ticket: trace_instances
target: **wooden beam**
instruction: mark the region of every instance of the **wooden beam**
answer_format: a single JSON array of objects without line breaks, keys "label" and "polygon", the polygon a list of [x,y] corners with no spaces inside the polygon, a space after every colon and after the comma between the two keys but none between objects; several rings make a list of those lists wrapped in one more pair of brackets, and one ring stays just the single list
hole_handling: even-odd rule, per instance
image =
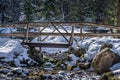
[{"label": "wooden beam", "polygon": [[[97,34],[93,33],[81,33],[83,34],[79,33],[74,33],[74,36],[82,36],[89,37],[94,36],[92,37],[106,36],[120,36],[120,33],[106,33],[108,34],[103,33],[99,34],[101,33],[95,33]],[[31,32],[30,31],[28,37],[35,37],[40,35],[43,36],[61,36],[61,34],[57,33],[42,33],[40,34],[36,32],[37,33]],[[21,32],[18,32],[14,33],[8,33],[10,34],[6,33],[1,33],[0,36],[4,36],[5,38],[5,36],[9,37],[13,36],[24,37],[24,33],[23,32],[19,33]],[[71,33],[61,33],[65,36],[71,36]]]},{"label": "wooden beam", "polygon": [[97,34],[91,33],[85,33],[81,35],[83,36],[87,37],[85,36],[90,37],[97,37],[110,36],[115,36],[120,37],[120,34],[116,33],[110,33],[106,34],[102,33],[103,34],[95,33]]},{"label": "wooden beam", "polygon": [[62,32],[60,32],[58,28],[53,24],[51,23],[54,27],[59,33],[59,35],[60,33],[62,37],[63,37],[68,43],[69,41]]},{"label": "wooden beam", "polygon": [[[49,35],[47,35],[44,39],[40,40],[43,41],[49,37]],[[53,30],[52,33],[53,33],[57,30]]]},{"label": "wooden beam", "polygon": [[12,28],[13,27],[18,28],[22,28],[27,27],[27,24],[0,24],[1,29],[2,27],[5,28],[5,27],[8,28]]},{"label": "wooden beam", "polygon": [[120,26],[108,25],[104,24],[100,24],[88,22],[21,22],[17,23],[5,24],[0,24],[0,27],[10,27],[23,28],[28,26],[25,24],[29,24],[30,25],[29,28],[42,27],[48,26],[50,23],[53,24],[55,24],[57,26],[62,26],[60,25],[65,26],[74,26],[75,25],[79,27],[80,26],[88,27],[86,26],[93,27],[102,27],[114,29],[120,29]]},{"label": "wooden beam", "polygon": [[31,47],[48,47],[53,48],[51,47],[58,48],[67,48],[71,45],[70,44],[58,43],[20,43],[23,45],[27,45]]},{"label": "wooden beam", "polygon": [[70,33],[62,26],[61,26],[63,30],[67,33]]},{"label": "wooden beam", "polygon": [[[46,29],[46,27],[44,27],[38,32],[40,33]],[[40,30],[40,27],[39,28]]]},{"label": "wooden beam", "polygon": [[72,45],[73,44],[74,34],[74,27],[72,27],[71,35],[69,40],[71,40],[68,42]]}]

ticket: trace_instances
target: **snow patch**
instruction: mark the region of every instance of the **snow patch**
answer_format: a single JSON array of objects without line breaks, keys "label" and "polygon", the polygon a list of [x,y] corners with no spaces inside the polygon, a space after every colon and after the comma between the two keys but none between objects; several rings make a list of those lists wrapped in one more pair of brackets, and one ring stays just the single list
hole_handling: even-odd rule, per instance
[{"label": "snow patch", "polygon": [[36,62],[30,58],[29,57],[27,53],[27,49],[23,48],[21,44],[17,41],[13,40],[8,40],[8,41],[4,43],[4,44],[0,46],[0,57],[4,59],[1,59],[1,61],[6,62],[14,62],[14,65],[17,66],[26,66],[26,64],[20,62],[23,61],[27,61],[27,63],[32,65],[32,64]]},{"label": "snow patch", "polygon": [[119,55],[120,55],[120,39],[117,39],[109,37],[104,37],[100,38],[96,37],[95,38],[91,38],[85,39],[79,42],[79,43],[83,49],[84,48],[86,50],[85,59],[86,59],[90,60],[94,58],[94,57],[99,51],[101,47],[104,43],[112,44],[113,46],[111,50]]},{"label": "snow patch", "polygon": [[115,70],[120,69],[120,63],[118,63],[116,64],[111,67],[110,68],[111,71]]},{"label": "snow patch", "polygon": [[72,61],[68,61],[66,62],[67,66],[72,66],[76,65],[77,60],[81,59],[73,54],[70,54],[69,57],[70,57]]}]

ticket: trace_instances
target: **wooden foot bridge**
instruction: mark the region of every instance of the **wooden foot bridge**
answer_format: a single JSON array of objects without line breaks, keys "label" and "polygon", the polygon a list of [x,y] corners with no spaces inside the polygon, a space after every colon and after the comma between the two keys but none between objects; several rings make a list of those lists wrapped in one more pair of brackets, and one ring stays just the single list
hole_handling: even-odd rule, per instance
[{"label": "wooden foot bridge", "polygon": [[[63,48],[67,48],[72,46],[74,40],[75,41],[76,41],[75,37],[77,36],[78,37],[82,39],[82,38],[87,37],[96,37],[109,36],[120,37],[120,33],[114,33],[116,32],[112,33],[110,31],[107,33],[99,33],[95,31],[94,32],[96,33],[85,33],[84,34],[83,29],[89,28],[93,28],[93,29],[101,27],[107,28],[111,30],[120,30],[120,27],[116,26],[106,25],[100,24],[96,24],[88,22],[17,22],[19,23],[4,24],[0,24],[0,28],[12,28],[10,29],[16,28],[20,30],[18,31],[12,31],[12,29],[10,33],[0,33],[0,36],[3,37],[21,37],[23,40],[21,44],[30,46],[35,47],[46,47]],[[62,36],[64,38],[65,42],[64,43],[60,43],[54,42],[56,43],[51,43],[47,42],[49,43],[44,42],[49,36],[53,36],[57,37],[58,36]],[[32,40],[36,37],[38,37],[38,42],[32,42]],[[76,33],[75,29],[76,27],[77,31]],[[46,28],[47,29],[50,29],[48,30],[47,31],[46,33]],[[33,30],[34,28],[34,31],[31,31],[31,29]],[[42,37],[43,36],[45,37]]]}]

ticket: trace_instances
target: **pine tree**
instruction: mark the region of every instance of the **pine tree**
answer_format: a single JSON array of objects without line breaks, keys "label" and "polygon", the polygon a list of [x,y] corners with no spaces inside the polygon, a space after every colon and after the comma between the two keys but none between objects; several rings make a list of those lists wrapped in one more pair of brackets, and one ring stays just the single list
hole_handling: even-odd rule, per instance
[{"label": "pine tree", "polygon": [[[117,5],[117,25],[120,26],[120,0],[118,0]],[[117,30],[118,33],[120,33],[120,30]]]},{"label": "pine tree", "polygon": [[57,1],[55,0],[47,0],[43,1],[43,2],[41,6],[42,7],[43,7],[41,12],[40,10],[40,16],[46,18],[44,20],[50,21],[53,20],[57,19],[57,17],[59,14],[59,10],[57,5]]},{"label": "pine tree", "polygon": [[105,15],[106,6],[107,4],[107,0],[95,0],[95,7],[94,5],[95,11],[95,15],[96,19],[95,17],[95,22],[100,23],[98,22],[102,23],[101,22],[103,23]]},{"label": "pine tree", "polygon": [[33,19],[32,15],[33,13],[33,8],[31,4],[31,0],[25,0],[24,10],[25,12],[27,22],[28,21],[32,21]]},{"label": "pine tree", "polygon": [[120,27],[120,0],[118,0],[117,9],[117,25],[119,25]]},{"label": "pine tree", "polygon": [[5,6],[2,4],[0,4],[0,8],[1,18],[1,23],[4,23],[4,14]]},{"label": "pine tree", "polygon": [[[15,22],[19,21],[19,18],[21,10],[20,3],[24,0],[0,0],[0,14],[4,15],[4,18],[7,18],[3,20],[5,21],[3,22],[10,22],[14,21]],[[1,7],[4,6],[4,9]]]}]

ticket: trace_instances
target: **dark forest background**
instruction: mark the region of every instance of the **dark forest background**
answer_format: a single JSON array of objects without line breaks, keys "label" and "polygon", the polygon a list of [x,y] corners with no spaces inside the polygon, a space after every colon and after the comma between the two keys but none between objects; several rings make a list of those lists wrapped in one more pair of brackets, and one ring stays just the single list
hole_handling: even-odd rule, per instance
[{"label": "dark forest background", "polygon": [[[90,22],[101,23],[115,25],[119,25],[120,23],[120,0],[0,0],[0,15],[1,23],[9,23],[23,21],[77,21]],[[23,17],[23,19],[20,19],[20,17]]]}]

